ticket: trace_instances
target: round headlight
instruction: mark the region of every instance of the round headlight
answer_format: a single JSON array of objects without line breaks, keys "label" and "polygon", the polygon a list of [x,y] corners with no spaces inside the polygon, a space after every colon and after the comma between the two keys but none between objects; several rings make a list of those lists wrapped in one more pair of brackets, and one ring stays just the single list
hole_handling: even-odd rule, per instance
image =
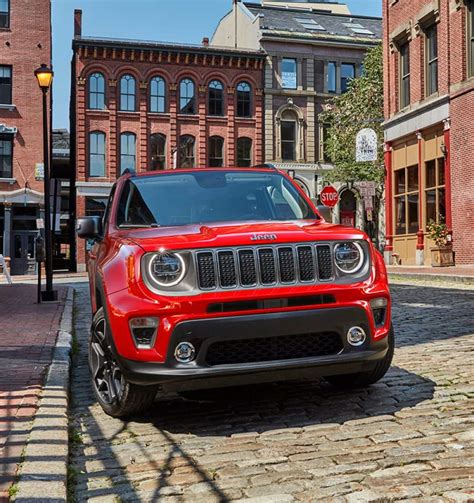
[{"label": "round headlight", "polygon": [[356,273],[361,267],[364,260],[364,254],[360,244],[353,242],[343,242],[345,243],[340,243],[335,246],[335,262],[338,269],[344,273]]},{"label": "round headlight", "polygon": [[185,272],[185,264],[183,258],[177,254],[169,252],[165,252],[161,253],[157,253],[149,262],[149,273],[151,278],[161,287],[171,287],[177,285],[184,278]]}]

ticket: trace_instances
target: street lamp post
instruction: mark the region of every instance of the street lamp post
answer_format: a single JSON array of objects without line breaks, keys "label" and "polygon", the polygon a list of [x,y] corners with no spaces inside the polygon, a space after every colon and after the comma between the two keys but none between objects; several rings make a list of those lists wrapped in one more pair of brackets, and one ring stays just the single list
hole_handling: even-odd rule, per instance
[{"label": "street lamp post", "polygon": [[54,74],[51,68],[44,64],[34,72],[43,95],[43,134],[44,156],[44,186],[45,208],[45,227],[46,283],[46,289],[41,295],[43,302],[57,301],[57,291],[53,290],[52,246],[51,223],[50,200],[50,178],[49,155],[48,117],[47,94],[51,86]]}]

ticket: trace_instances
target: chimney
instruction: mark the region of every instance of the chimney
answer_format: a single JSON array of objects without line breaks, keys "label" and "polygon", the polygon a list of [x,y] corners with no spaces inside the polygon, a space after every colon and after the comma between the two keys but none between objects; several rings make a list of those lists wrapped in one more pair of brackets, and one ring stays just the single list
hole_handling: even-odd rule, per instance
[{"label": "chimney", "polygon": [[204,37],[202,41],[202,45],[205,47],[208,47],[209,45],[209,39],[208,37]]},{"label": "chimney", "polygon": [[77,37],[81,37],[82,33],[82,10],[80,9],[75,9],[74,12],[74,37],[77,38]]}]

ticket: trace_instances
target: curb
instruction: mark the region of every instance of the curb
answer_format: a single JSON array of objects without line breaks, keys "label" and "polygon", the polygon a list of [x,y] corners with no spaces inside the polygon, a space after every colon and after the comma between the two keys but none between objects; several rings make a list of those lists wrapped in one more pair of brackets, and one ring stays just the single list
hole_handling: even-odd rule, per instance
[{"label": "curb", "polygon": [[445,282],[458,283],[466,285],[474,285],[474,277],[469,276],[437,274],[417,273],[404,273],[393,271],[389,271],[388,274],[389,279],[402,280],[422,280],[430,282]]},{"label": "curb", "polygon": [[57,502],[67,502],[67,472],[69,448],[68,435],[68,399],[71,358],[74,290],[71,286],[68,290],[57,339],[38,409],[35,415],[25,451],[24,460],[19,471],[18,492],[14,498],[16,502],[40,501]]}]

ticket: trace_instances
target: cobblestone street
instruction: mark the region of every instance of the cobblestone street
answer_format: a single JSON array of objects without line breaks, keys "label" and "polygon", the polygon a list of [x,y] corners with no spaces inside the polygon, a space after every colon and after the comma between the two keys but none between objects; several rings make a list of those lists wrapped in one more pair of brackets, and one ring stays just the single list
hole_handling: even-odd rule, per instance
[{"label": "cobblestone street", "polygon": [[76,289],[75,330],[80,349],[73,363],[70,480],[75,500],[122,501],[205,502],[243,500],[251,502],[334,501],[382,501],[420,499],[427,501],[474,501],[474,290],[397,284],[391,286],[394,297],[394,323],[397,341],[394,366],[380,383],[363,390],[338,391],[324,382],[296,382],[208,392],[193,401],[174,394],[161,398],[147,415],[128,422],[112,419],[104,414],[93,398],[86,358],[90,314],[87,287]]}]

